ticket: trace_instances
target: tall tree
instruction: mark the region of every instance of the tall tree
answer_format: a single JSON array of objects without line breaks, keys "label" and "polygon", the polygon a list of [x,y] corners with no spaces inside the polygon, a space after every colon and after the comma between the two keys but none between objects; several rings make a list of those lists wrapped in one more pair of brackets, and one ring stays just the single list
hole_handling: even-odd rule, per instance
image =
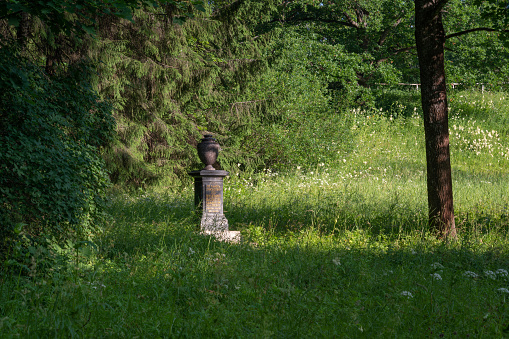
[{"label": "tall tree", "polygon": [[421,99],[424,117],[426,149],[427,175],[429,222],[432,229],[438,231],[440,237],[447,238],[456,238],[456,231],[454,217],[452,183],[449,145],[448,114],[444,60],[445,32],[442,21],[442,10],[448,0],[415,0],[415,36],[419,62],[421,85]]},{"label": "tall tree", "polygon": [[174,6],[169,6],[136,10],[133,15],[133,22],[109,17],[110,23],[100,22],[97,31],[99,39],[89,45],[88,52],[92,59],[102,61],[98,66],[97,88],[103,97],[111,99],[116,107],[118,138],[106,151],[104,156],[113,181],[135,185],[141,185],[164,182],[172,186],[182,178],[186,178],[188,169],[199,161],[196,156],[195,147],[205,129],[216,136],[223,147],[221,164],[224,168],[241,163],[247,167],[264,166],[266,142],[256,137],[261,133],[258,129],[272,100],[271,94],[260,85],[260,75],[267,67],[267,59],[264,54],[264,46],[269,39],[268,34],[254,34],[252,26],[268,14],[270,2],[245,1],[225,2],[221,1],[204,4],[205,12],[192,11],[195,17],[180,25],[175,24],[175,19],[186,13]]},{"label": "tall tree", "polygon": [[[94,30],[98,18],[109,16],[132,20],[131,11],[140,6],[155,6],[156,2],[135,0],[81,1],[55,0],[49,1],[5,0],[0,3],[0,111],[0,261],[7,255],[13,255],[12,246],[18,247],[21,230],[35,238],[40,235],[54,235],[58,241],[88,237],[102,216],[101,209],[104,205],[104,189],[109,183],[100,152],[101,148],[112,142],[115,124],[110,103],[101,99],[92,84],[92,79],[96,72],[93,64],[84,58],[80,60],[74,53],[78,54],[77,41],[86,39]],[[178,8],[180,3],[187,8],[188,4],[169,0]],[[45,70],[39,67],[45,63]]]},{"label": "tall tree", "polygon": [[421,87],[421,99],[424,117],[427,165],[427,177],[429,222],[432,230],[436,230],[439,236],[443,238],[456,238],[456,231],[454,217],[452,183],[449,144],[448,119],[448,112],[444,63],[444,48],[446,39],[451,38],[478,31],[498,31],[507,32],[504,28],[507,24],[507,11],[508,7],[498,1],[476,1],[476,5],[483,9],[483,15],[493,22],[498,21],[497,28],[489,27],[477,27],[446,35],[442,21],[442,11],[449,0],[415,0],[415,37],[419,63]]},{"label": "tall tree", "polygon": [[[464,65],[473,71],[471,79],[479,80],[486,69],[480,71],[465,63],[466,58],[461,45],[464,35],[469,34],[503,31],[501,24],[506,24],[508,10],[505,3],[502,7],[501,1],[491,0],[487,1],[481,0],[470,1],[460,0],[419,0],[402,2],[362,0],[355,1],[335,0],[324,2],[317,2],[306,0],[286,1],[278,21],[292,25],[304,25],[307,30],[311,29],[320,35],[320,41],[325,44],[342,44],[348,52],[363,55],[363,63],[372,66],[357,73],[357,85],[368,86],[376,82],[388,82],[384,78],[397,79],[397,73],[402,74],[405,81],[419,81],[419,75],[415,71],[417,61],[420,75],[422,105],[424,114],[427,166],[427,179],[430,228],[443,238],[456,238],[454,217],[448,124],[448,114],[444,60],[445,41],[450,40],[448,52],[451,69],[458,70]],[[481,64],[489,65],[493,71],[506,76],[505,65],[495,67],[485,59]],[[446,35],[442,20],[445,12],[449,27],[452,32]],[[476,35],[479,41],[488,41],[487,36]],[[328,73],[327,76],[337,83],[337,78]],[[500,58],[500,54],[492,53],[491,58]],[[412,55],[417,50],[418,61]],[[499,50],[506,51],[500,43]],[[325,68],[319,63],[320,69]]]}]

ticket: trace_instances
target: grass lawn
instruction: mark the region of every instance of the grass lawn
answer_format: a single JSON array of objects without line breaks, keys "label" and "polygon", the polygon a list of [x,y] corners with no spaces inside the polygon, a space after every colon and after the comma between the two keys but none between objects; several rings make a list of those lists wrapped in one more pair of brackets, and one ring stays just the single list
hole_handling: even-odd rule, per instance
[{"label": "grass lawn", "polygon": [[455,92],[451,97],[450,128],[456,222],[460,238],[451,244],[438,241],[427,229],[426,173],[422,119],[417,109],[405,118],[389,112],[352,112],[348,122],[352,138],[348,151],[336,153],[313,168],[297,166],[291,171],[279,174],[268,170],[255,174],[231,173],[224,183],[225,214],[232,230],[242,231],[242,243],[224,243],[198,233],[198,216],[193,214],[193,187],[159,187],[136,193],[111,192],[108,221],[91,242],[70,243],[63,247],[32,247],[23,274],[0,276],[0,334],[1,338],[28,337],[230,338],[327,338],[398,337],[495,338],[509,336],[509,108],[504,93]]}]

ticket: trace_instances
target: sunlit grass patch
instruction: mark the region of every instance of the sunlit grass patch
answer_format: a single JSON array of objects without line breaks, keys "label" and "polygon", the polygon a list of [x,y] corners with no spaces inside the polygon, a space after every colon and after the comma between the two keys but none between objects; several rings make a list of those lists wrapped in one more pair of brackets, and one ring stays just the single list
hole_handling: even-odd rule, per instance
[{"label": "sunlit grass patch", "polygon": [[[417,113],[406,117],[393,115],[389,112],[358,112],[351,119],[352,138],[349,150],[335,148],[334,156],[284,172],[267,169],[258,173],[233,173],[224,182],[224,209],[231,228],[241,231],[243,241],[237,244],[221,242],[198,233],[198,217],[194,212],[192,186],[176,188],[159,187],[130,194],[115,192],[110,195],[109,216],[102,233],[93,238],[96,247],[86,243],[70,244],[57,253],[35,249],[30,250],[25,274],[0,276],[0,336],[5,337],[204,337],[208,338],[311,337],[502,337],[509,325],[509,249],[508,162],[495,146],[506,142],[504,128],[494,127],[494,120],[479,120],[473,110],[464,116],[473,126],[462,138],[452,135],[465,120],[453,116],[451,129],[453,181],[458,241],[446,243],[436,239],[427,227],[426,171],[422,119]],[[472,149],[473,142],[484,134],[494,146]],[[474,104],[464,100],[462,108]],[[502,103],[497,112],[506,112]],[[54,264],[48,267],[48,256]]]}]

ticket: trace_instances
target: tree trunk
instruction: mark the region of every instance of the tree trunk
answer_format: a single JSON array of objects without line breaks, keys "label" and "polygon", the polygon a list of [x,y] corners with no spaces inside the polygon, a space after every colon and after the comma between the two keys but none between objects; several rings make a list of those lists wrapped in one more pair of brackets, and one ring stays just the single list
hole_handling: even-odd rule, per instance
[{"label": "tree trunk", "polygon": [[62,62],[62,53],[64,46],[65,41],[65,37],[61,33],[55,37],[54,45],[48,42],[46,43],[47,45],[46,57],[45,72],[50,76],[56,75],[58,65]]},{"label": "tree trunk", "polygon": [[441,11],[447,0],[415,0],[415,35],[420,69],[421,99],[424,116],[425,139],[426,144],[427,179],[429,222],[431,230],[436,232],[440,238],[456,238],[456,233],[453,206],[453,197],[449,146],[448,113],[444,64],[444,54],[445,32],[443,27]]},{"label": "tree trunk", "polygon": [[30,32],[30,17],[28,13],[24,12],[22,12],[19,19],[19,24],[17,28],[17,32],[16,37],[19,45],[22,50],[24,51],[29,38]]}]

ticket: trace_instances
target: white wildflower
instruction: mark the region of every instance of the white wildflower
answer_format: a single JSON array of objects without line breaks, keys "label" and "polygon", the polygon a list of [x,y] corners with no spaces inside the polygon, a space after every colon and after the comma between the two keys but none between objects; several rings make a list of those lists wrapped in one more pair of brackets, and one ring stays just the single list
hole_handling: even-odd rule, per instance
[{"label": "white wildflower", "polygon": [[509,276],[508,271],[504,269],[498,269],[496,272],[496,274],[506,278]]},{"label": "white wildflower", "polygon": [[464,276],[472,278],[476,278],[479,276],[474,272],[470,271],[466,271],[463,273],[463,277]]},{"label": "white wildflower", "polygon": [[338,266],[341,265],[340,260],[339,258],[336,258],[332,260],[334,264]]},{"label": "white wildflower", "polygon": [[504,293],[509,293],[509,290],[506,288],[500,288],[496,290],[499,292]]},{"label": "white wildflower", "polygon": [[193,255],[195,252],[190,246],[189,249],[188,253],[189,255]]},{"label": "white wildflower", "polygon": [[418,253],[413,249],[411,249],[411,254],[415,255]]},{"label": "white wildflower", "polygon": [[484,274],[489,278],[493,280],[496,280],[496,275],[493,271],[487,270],[483,272],[485,273]]},{"label": "white wildflower", "polygon": [[441,278],[440,274],[436,273],[432,273],[434,274],[430,274],[434,280],[442,280],[442,276]]},{"label": "white wildflower", "polygon": [[443,269],[444,267],[443,265],[437,262],[436,262],[432,264],[431,263],[431,267],[436,270],[437,269]]},{"label": "white wildflower", "polygon": [[105,285],[99,282],[87,282],[88,285],[93,285],[92,287],[93,289],[97,289],[97,286],[104,288],[106,287]]},{"label": "white wildflower", "polygon": [[411,292],[407,291],[403,291],[402,290],[401,295],[407,297],[409,299],[413,298],[413,296]]}]

